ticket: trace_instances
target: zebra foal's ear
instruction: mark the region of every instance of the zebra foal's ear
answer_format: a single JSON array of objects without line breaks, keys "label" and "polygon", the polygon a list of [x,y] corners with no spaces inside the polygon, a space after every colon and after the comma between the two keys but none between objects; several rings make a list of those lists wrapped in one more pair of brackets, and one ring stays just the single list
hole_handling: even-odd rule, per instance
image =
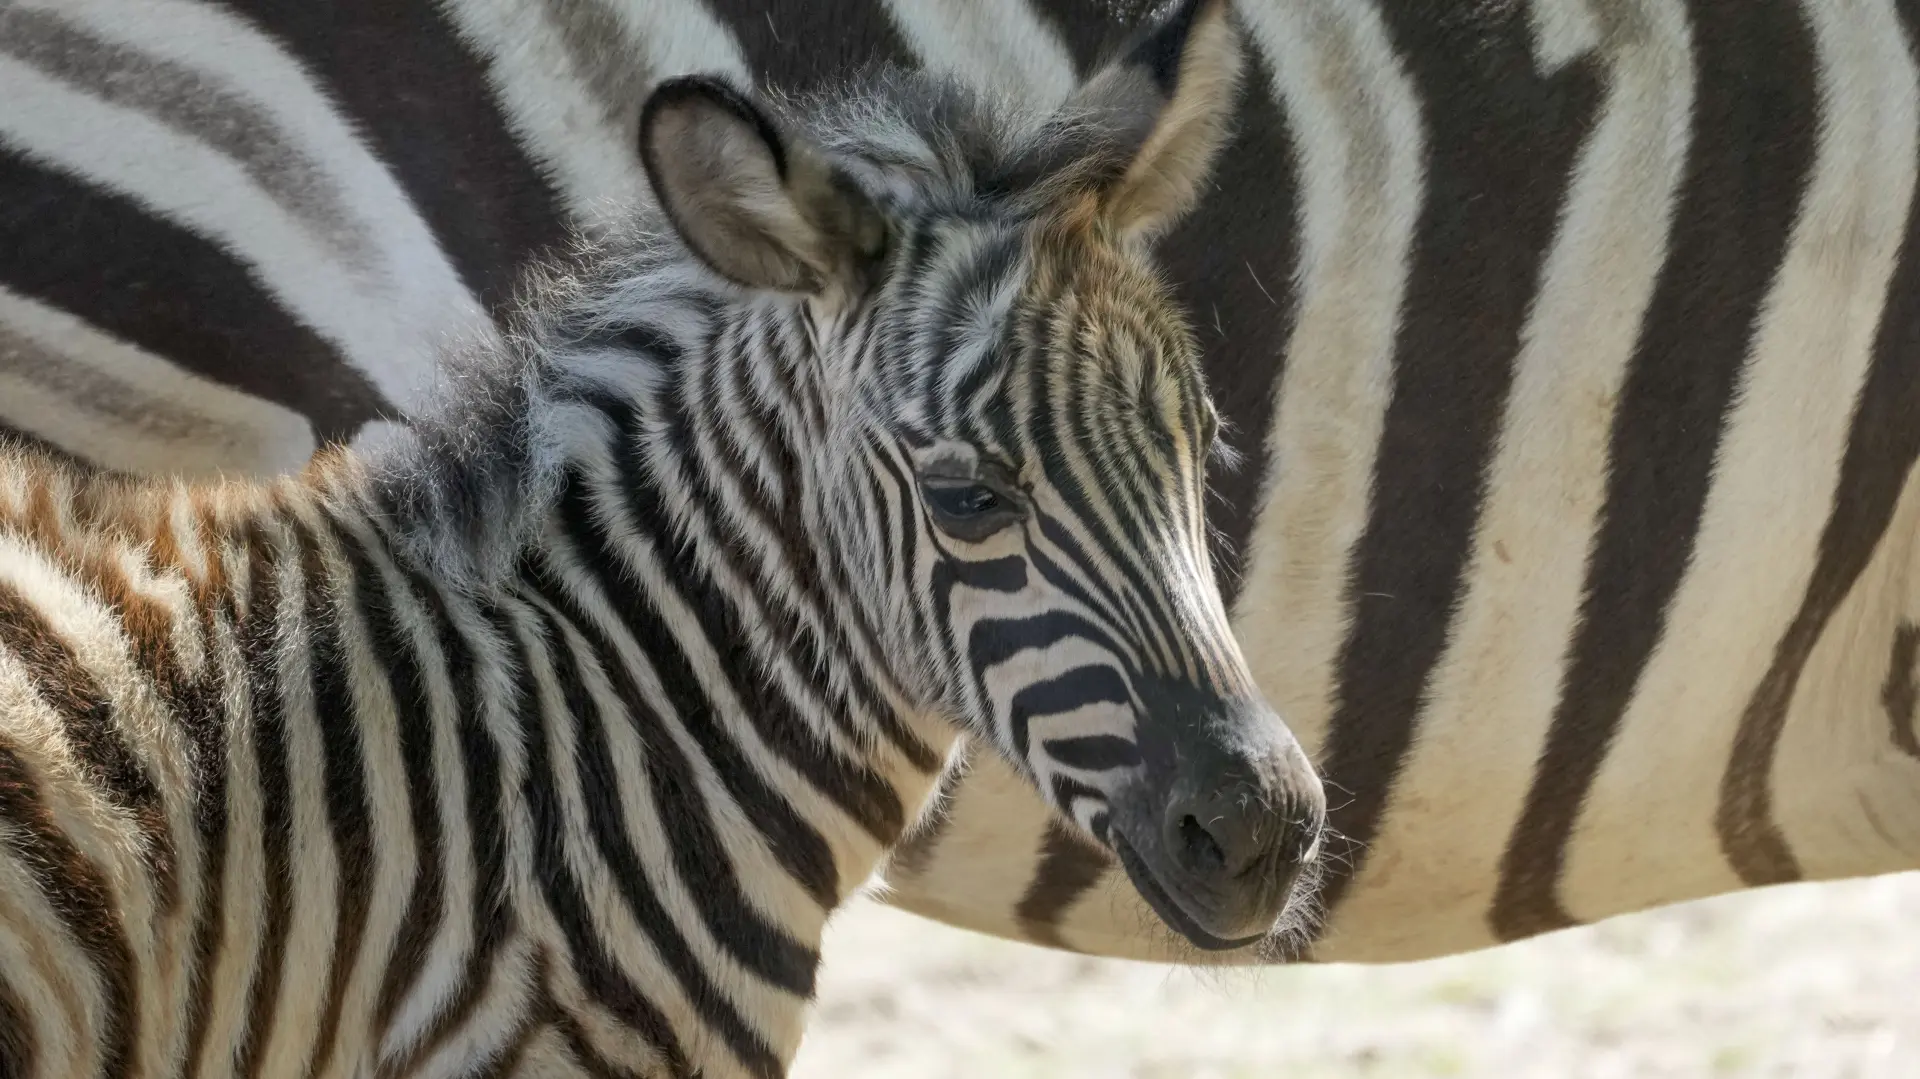
[{"label": "zebra foal's ear", "polygon": [[659,202],[688,248],[718,274],[746,287],[809,294],[852,283],[884,247],[885,224],[869,200],[812,145],[785,132],[750,99],[721,80],[707,75],[669,79],[654,89],[642,112],[639,141],[643,165]]},{"label": "zebra foal's ear", "polygon": [[1102,191],[1102,217],[1123,236],[1149,238],[1163,231],[1198,201],[1217,158],[1229,135],[1243,61],[1242,45],[1226,0],[1182,0],[1173,12],[1122,56],[1095,74],[1065,107],[1091,119],[1117,173]]}]

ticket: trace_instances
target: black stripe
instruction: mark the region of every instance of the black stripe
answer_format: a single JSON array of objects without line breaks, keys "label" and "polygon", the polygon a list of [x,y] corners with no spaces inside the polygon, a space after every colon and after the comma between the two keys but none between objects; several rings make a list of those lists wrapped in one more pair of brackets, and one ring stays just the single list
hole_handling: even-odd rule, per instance
[{"label": "black stripe", "polygon": [[1669,248],[1613,418],[1607,491],[1560,698],[1521,816],[1507,842],[1489,924],[1502,939],[1515,939],[1575,924],[1556,893],[1573,827],[1664,628],[1667,611],[1691,562],[1720,437],[1765,298],[1786,247],[1812,159],[1816,108],[1813,62],[1806,29],[1791,5],[1695,4],[1693,34],[1697,80],[1687,173],[1674,210]]},{"label": "black stripe", "polygon": [[141,1036],[139,989],[134,970],[135,959],[107,873],[89,859],[58,826],[50,807],[41,800],[30,766],[10,744],[0,740],[0,818],[13,824],[0,835],[0,840],[11,852],[18,867],[30,875],[44,900],[64,924],[73,943],[91,959],[101,992],[95,1030],[78,1032],[80,1038],[94,1032],[102,1037],[100,1075],[120,1076],[133,1066],[134,1048]]},{"label": "black stripe", "polygon": [[[785,601],[787,594],[798,595],[831,633],[840,620],[823,593],[812,540],[793,522],[762,522],[784,541],[786,573],[770,570],[767,557],[749,558],[752,545],[743,538],[721,539],[713,551],[739,581],[757,590],[757,606],[738,610],[689,545],[677,541],[668,511],[660,499],[658,471],[643,459],[635,432],[641,426],[617,408],[620,435],[615,457],[629,525],[653,543],[666,578],[674,582],[721,662],[730,688],[765,743],[882,845],[892,844],[906,824],[906,810],[890,785],[863,762],[845,760],[811,735],[796,712],[800,706],[776,690],[763,659],[753,653],[743,624],[748,620],[771,622],[780,639],[790,645],[792,666],[800,673],[835,668],[855,675],[854,685],[870,687],[862,695],[867,718],[910,760],[930,771],[938,760],[859,674],[843,640],[821,641]],[[676,478],[708,528],[722,537],[734,530],[700,453],[688,410],[675,407],[668,428],[681,452]],[[829,715],[856,743],[863,733],[843,715]],[[605,551],[616,549],[611,536],[601,531],[594,540]],[[633,590],[615,588],[608,593],[612,598]]]},{"label": "black stripe", "polygon": [[[700,681],[669,627],[648,602],[624,582],[618,565],[608,560],[603,547],[581,560],[595,590],[601,593],[642,654],[656,669],[674,715],[699,745],[700,751],[729,793],[764,836],[775,859],[827,910],[838,904],[840,897],[836,863],[826,842],[756,770],[726,732],[701,689]],[[561,505],[562,517],[573,534],[605,543],[577,477]],[[650,715],[653,711],[617,652],[602,641],[601,651],[612,661],[605,665],[623,702],[633,715]],[[574,609],[564,587],[539,565],[532,570],[547,595],[581,627],[593,627],[593,622]]]},{"label": "black stripe", "polygon": [[[1071,639],[1082,639],[1107,652],[1117,664],[1126,665],[1126,657],[1102,629],[1079,615],[1066,610],[1048,610],[1035,615],[983,618],[973,624],[969,632],[967,655],[976,671],[984,671],[1007,662],[1022,652],[1044,649]],[[1128,678],[1138,677],[1139,672],[1129,668],[1124,672]]]},{"label": "black stripe", "polygon": [[282,210],[301,221],[311,237],[364,271],[369,250],[367,222],[355,218],[322,166],[244,86],[225,85],[214,73],[114,42],[47,12],[15,8],[0,15],[0,50],[100,103],[136,113],[224,157]]},{"label": "black stripe", "polygon": [[1112,735],[1093,735],[1048,740],[1043,743],[1043,750],[1049,758],[1065,766],[1085,771],[1098,771],[1138,767],[1142,762],[1141,752],[1132,741]]},{"label": "black stripe", "polygon": [[1207,507],[1217,578],[1227,603],[1236,599],[1269,468],[1267,447],[1297,307],[1294,279],[1298,240],[1294,223],[1296,171],[1290,159],[1290,134],[1263,64],[1249,64],[1248,92],[1242,101],[1234,140],[1223,152],[1213,177],[1213,190],[1162,245],[1161,258],[1178,298],[1194,323],[1210,394],[1222,420],[1223,438],[1243,459],[1233,468],[1227,455],[1214,455],[1208,462],[1210,493]]},{"label": "black stripe", "polygon": [[[1131,709],[1132,696],[1127,682],[1113,667],[1100,665],[1079,667],[1044,680],[1031,683],[1016,691],[1009,705],[1012,748],[1023,768],[1029,756],[1029,727],[1033,719],[1066,713],[1088,705],[1105,703]],[[1048,750],[1069,744],[1064,741],[1048,744]],[[1056,757],[1063,763],[1072,763],[1065,757]],[[1122,741],[1108,737],[1107,741]]]},{"label": "black stripe", "polygon": [[1077,801],[1083,799],[1097,802],[1103,807],[1089,822],[1093,833],[1105,842],[1108,820],[1105,808],[1107,801],[1105,793],[1070,776],[1057,773],[1049,777],[1048,786],[1054,805],[1061,808],[1063,812]]},{"label": "black stripe", "polygon": [[364,423],[390,410],[379,391],[309,327],[295,320],[275,295],[256,282],[247,267],[216,244],[157,215],[126,196],[95,187],[0,148],[0,279],[9,289],[82,318],[106,332],[195,373],[306,415],[320,440],[349,440]]},{"label": "black stripe", "polygon": [[[338,528],[343,550],[354,573],[354,596],[366,622],[374,662],[381,668],[395,704],[399,745],[416,856],[415,875],[411,892],[390,953],[372,1014],[373,1029],[385,1029],[407,993],[423,973],[431,943],[445,913],[444,840],[433,754],[438,719],[418,642],[402,620],[399,596],[389,588],[362,542],[348,529]],[[408,602],[418,602],[408,591]]]},{"label": "black stripe", "polygon": [[[1028,237],[1023,232],[1011,230],[993,235],[990,248],[975,261],[963,282],[945,299],[940,316],[943,330],[940,356],[955,355],[975,312],[985,310],[996,289],[1025,267]],[[1008,365],[995,353],[1005,348],[1004,340],[989,344],[988,353],[972,366],[950,394],[940,394],[944,401],[929,402],[948,406],[940,415],[939,425],[972,421],[979,417],[975,399],[985,390],[997,396],[998,381]],[[1010,447],[1016,444],[1002,433],[1009,418],[1005,409],[995,409],[988,419],[998,429],[994,432],[1003,446]],[[977,442],[988,443],[982,432],[976,435]]]},{"label": "black stripe", "polygon": [[[1100,405],[1087,397],[1093,377],[1068,377],[1066,400],[1059,400],[1052,387],[1054,373],[1049,363],[1031,364],[1028,390],[1033,411],[1026,425],[1050,482],[1097,550],[1107,555],[1113,571],[1095,567],[1086,554],[1044,515],[1040,515],[1042,529],[1064,553],[1071,554],[1089,582],[1100,590],[1098,611],[1133,635],[1144,666],[1171,669],[1174,659],[1162,641],[1166,619],[1155,619],[1149,608],[1155,595],[1136,562],[1126,556],[1137,544],[1139,515],[1110,495],[1125,492],[1125,485],[1115,487],[1106,500],[1117,522],[1111,528],[1095,506],[1093,496],[1070,467],[1068,446],[1083,448],[1102,445],[1108,440],[1088,422]],[[1066,357],[1079,352],[1074,339],[1092,318],[1070,294],[1063,301],[1074,304],[1070,318],[1048,318],[1049,302],[1035,305],[1033,330],[1047,356]],[[1097,474],[1090,480],[1099,485],[1110,478]],[[1089,461],[1097,471],[1101,462]]]},{"label": "black stripe", "polygon": [[1571,162],[1595,115],[1598,87],[1589,66],[1579,62],[1546,79],[1538,76],[1524,8],[1406,4],[1381,9],[1430,123],[1426,192],[1396,345],[1395,386],[1376,460],[1372,514],[1354,557],[1352,627],[1339,655],[1339,691],[1321,764],[1330,788],[1351,792],[1329,815],[1332,829],[1351,840],[1349,869],[1328,876],[1327,904],[1336,905],[1363,866],[1411,741],[1428,678],[1443,651],[1465,574],[1491,451],[1508,392],[1520,335],[1569,180]]},{"label": "black stripe", "polygon": [[244,538],[250,561],[250,593],[246,615],[239,624],[237,638],[247,671],[258,792],[261,804],[263,922],[252,984],[250,1010],[242,1043],[234,1053],[235,1075],[258,1077],[279,998],[286,955],[286,938],[292,923],[293,792],[289,773],[285,708],[281,684],[281,648],[298,644],[282,640],[280,580],[276,560],[279,545],[256,528]]},{"label": "black stripe", "polygon": [[11,583],[0,580],[0,648],[12,653],[34,680],[40,699],[59,716],[68,745],[91,783],[98,786],[111,802],[128,811],[150,846],[144,856],[154,876],[155,889],[163,894],[173,889],[177,854],[161,796],[148,771],[117,725],[114,706],[103,687],[58,633]]},{"label": "black stripe", "polygon": [[[177,684],[172,696],[175,714],[194,751],[194,815],[201,853],[201,889],[196,911],[191,949],[187,1038],[182,1056],[188,1075],[200,1075],[214,1007],[215,969],[219,959],[225,903],[225,876],[229,823],[229,724],[238,720],[225,706],[231,684],[224,665],[209,656],[205,675],[192,685]],[[206,605],[201,612],[202,624],[210,642],[216,626],[232,627],[236,620],[231,594],[223,589],[217,592],[202,591]],[[188,535],[186,542],[214,538]]]},{"label": "black stripe", "polygon": [[[1047,422],[1035,422],[1036,428],[1049,429],[1063,421],[1068,433],[1062,442],[1075,446],[1087,459],[1093,487],[1089,490],[1070,474],[1063,459],[1048,470],[1058,492],[1109,562],[1110,571],[1089,570],[1089,579],[1102,589],[1107,607],[1118,607],[1131,616],[1136,645],[1161,671],[1178,672],[1180,646],[1173,619],[1166,615],[1167,599],[1162,582],[1152,580],[1138,549],[1143,538],[1158,535],[1161,512],[1149,505],[1142,483],[1144,471],[1160,462],[1143,462],[1134,455],[1145,456],[1136,444],[1130,454],[1122,436],[1099,418],[1111,410],[1104,376],[1083,369],[1067,373],[1067,400],[1053,406]],[[1098,494],[1114,519],[1111,528],[1094,505]],[[1099,317],[1082,310],[1083,323],[1076,320],[1075,333]],[[1064,349],[1050,350],[1057,358],[1073,355]]]},{"label": "black stripe", "polygon": [[[1860,576],[1889,527],[1902,486],[1920,453],[1920,298],[1920,214],[1910,202],[1905,235],[1890,284],[1870,366],[1857,401],[1829,515],[1820,538],[1817,559],[1798,611],[1779,641],[1771,664],[1745,708],[1722,783],[1715,827],[1728,860],[1748,887],[1798,880],[1802,871],[1772,815],[1771,768],[1798,680],[1832,616]],[[1914,26],[1920,25],[1920,4],[1902,4],[1911,50]],[[1809,357],[1807,362],[1824,362],[1826,357]]]},{"label": "black stripe", "polygon": [[1023,591],[1028,585],[1027,560],[1018,555],[1009,555],[1000,558],[972,560],[956,556],[945,559],[941,564],[946,574],[945,584],[949,587],[962,586],[975,590],[1013,594]]},{"label": "black stripe", "polygon": [[471,916],[475,938],[463,968],[458,992],[443,1006],[432,1034],[415,1047],[413,1059],[423,1059],[447,1039],[459,1035],[470,1015],[481,1006],[494,973],[494,959],[516,927],[507,875],[506,856],[508,839],[501,811],[509,796],[486,705],[479,697],[482,664],[498,665],[497,638],[487,639],[487,625],[472,630],[456,622],[449,599],[437,586],[411,569],[404,570],[410,587],[426,604],[455,698],[457,740],[465,786],[465,813],[473,887]]},{"label": "black stripe", "polygon": [[[737,577],[754,589],[761,602],[751,617],[772,624],[775,637],[789,644],[791,651],[777,661],[800,673],[835,668],[844,673],[846,686],[818,685],[814,689],[830,720],[851,738],[861,739],[865,729],[878,728],[916,767],[929,772],[938,767],[938,756],[904,725],[855,656],[849,637],[860,637],[870,655],[884,654],[885,646],[859,603],[834,603],[829,593],[836,588],[843,597],[858,586],[846,577],[841,559],[817,557],[818,541],[808,533],[798,495],[808,482],[786,438],[770,444],[789,503],[783,508],[774,507],[744,465],[745,454],[728,419],[708,411],[696,416],[692,406],[676,410],[674,424],[690,444],[695,441],[694,428],[703,429],[719,450],[685,461],[688,491],[707,511],[714,528],[733,529],[729,520],[735,513],[752,517],[779,544],[778,550],[749,560],[745,543],[722,544],[721,555]],[[616,456],[638,520],[665,520],[664,509],[653,502],[648,469],[633,438],[622,438]],[[715,586],[689,590],[689,598],[698,604],[711,641],[745,641],[732,608]],[[886,832],[882,842],[890,842],[904,824],[904,812],[890,788],[881,794],[869,789],[870,819]],[[738,362],[705,364],[690,376],[702,380],[706,409],[717,409],[716,367],[740,368]],[[820,620],[819,632],[803,618],[787,597],[794,596]],[[726,514],[717,488],[720,473],[726,475],[738,497],[724,500]],[[626,423],[627,410],[622,406],[611,413]],[[853,783],[870,789],[878,777]],[[676,574],[675,580],[709,579]]]},{"label": "black stripe", "polygon": [[1100,64],[1113,60],[1148,24],[1156,8],[1163,6],[1162,0],[1039,0],[1033,5],[1060,37],[1081,77],[1090,76]]},{"label": "black stripe", "polygon": [[[811,999],[819,955],[762,917],[744,895],[723,835],[707,811],[692,766],[654,716],[642,713],[623,717],[643,743],[643,761],[657,819],[661,822],[676,871],[698,900],[699,914],[714,938],[754,975],[804,999]],[[651,887],[647,871],[627,832],[622,802],[632,795],[620,783],[606,735],[608,719],[588,692],[571,647],[551,614],[538,610],[556,680],[576,728],[576,768],[589,827],[636,920],[660,943],[663,956],[671,948],[686,959],[692,981],[682,978],[689,997],[706,1009],[720,1000]],[[603,667],[619,657],[599,651],[590,658]],[[737,1014],[724,1021],[739,1023]]]},{"label": "black stripe", "polygon": [[[1027,557],[1033,569],[1043,581],[1086,610],[1096,612],[1113,621],[1110,628],[1115,632],[1143,637],[1145,633],[1134,607],[1096,601],[1093,593],[1079,583],[1083,580],[1097,588],[1102,578],[1077,540],[1051,515],[1034,513],[1033,522],[1046,545],[1029,542]],[[1144,643],[1136,651],[1138,665],[1144,667],[1152,665]],[[1056,563],[1045,551],[1049,547],[1061,553],[1063,560]]]},{"label": "black stripe", "polygon": [[[918,497],[917,486],[893,456],[892,449],[878,444],[878,436],[869,433],[862,435],[864,459],[875,467],[874,477],[877,485],[884,485],[894,496],[892,500],[885,498],[885,490],[875,490],[883,507],[898,507],[898,517],[888,508],[883,513],[894,523],[889,553],[893,559],[888,587],[911,591],[918,579],[922,524],[925,512]],[[953,655],[956,649],[947,615],[949,595],[936,589],[933,596],[936,616],[930,619],[927,606],[920,603],[908,603],[912,639],[936,642],[946,655]],[[942,558],[936,546],[934,557]],[[933,571],[941,572],[937,562]]]},{"label": "black stripe", "polygon": [[787,91],[811,91],[839,82],[852,73],[873,64],[915,65],[915,58],[894,27],[882,0],[809,0],[805,3],[767,3],[763,0],[708,0],[708,6],[731,30],[740,44],[747,67],[764,85]]},{"label": "black stripe", "polygon": [[[512,706],[519,719],[527,764],[519,795],[527,807],[535,840],[532,844],[533,875],[567,943],[571,970],[597,1002],[642,1036],[665,1058],[665,1072],[675,1074],[687,1071],[685,1054],[667,1018],[607,952],[595,926],[591,905],[574,874],[564,848],[575,829],[569,828],[549,754],[547,720],[520,634],[509,633],[518,695]],[[653,925],[642,921],[676,975],[683,975],[682,967],[690,963],[697,978],[698,968],[664,911],[657,908],[645,912],[662,921]],[[666,940],[680,946],[676,949],[665,945]],[[628,887],[629,898],[638,888]]]},{"label": "black stripe", "polygon": [[488,66],[462,40],[438,4],[381,0],[336,0],[321,5],[302,0],[228,0],[235,12],[274,35],[319,77],[416,207],[465,284],[488,311],[498,313],[511,299],[520,268],[534,254],[565,239],[566,228],[556,191],[513,134],[488,82]]},{"label": "black stripe", "polygon": [[1040,851],[1040,862],[1031,884],[1014,909],[1016,918],[1032,942],[1059,948],[1068,947],[1058,930],[1059,921],[1079,898],[1097,883],[1111,863],[1106,855],[1057,818],[1050,817]]},{"label": "black stripe", "polygon": [[335,597],[335,586],[316,537],[305,524],[294,524],[306,584],[304,599],[314,711],[322,754],[323,796],[336,858],[334,939],[325,1005],[314,1033],[315,1056],[306,1070],[309,1075],[324,1075],[334,1054],[346,989],[359,958],[374,886],[375,841],[364,768],[364,747],[359,734],[363,720],[353,698],[349,661],[341,634],[341,623],[353,617],[354,596]]},{"label": "black stripe", "polygon": [[29,1025],[30,1013],[20,996],[4,978],[0,978],[0,1075],[25,1077],[36,1074],[38,1050],[34,1034]]},{"label": "black stripe", "polygon": [[1888,672],[1883,686],[1881,699],[1889,726],[1890,743],[1903,754],[1920,761],[1920,734],[1915,725],[1920,689],[1915,686],[1914,668],[1916,659],[1920,659],[1920,626],[1902,621],[1894,634]]}]

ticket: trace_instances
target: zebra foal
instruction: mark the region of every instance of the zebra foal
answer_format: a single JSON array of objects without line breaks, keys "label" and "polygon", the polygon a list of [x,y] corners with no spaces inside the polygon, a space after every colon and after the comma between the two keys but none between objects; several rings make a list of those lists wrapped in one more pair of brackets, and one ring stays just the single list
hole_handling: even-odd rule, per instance
[{"label": "zebra foal", "polygon": [[935,81],[893,77],[784,116],[708,77],[668,80],[642,110],[639,151],[663,211],[539,282],[510,333],[448,363],[444,408],[391,449],[325,456],[295,479],[198,487],[93,478],[17,451],[0,458],[0,1074],[14,1076],[780,1075],[796,1048],[826,919],[907,829],[963,734],[996,745],[1063,817],[1115,852],[1148,902],[1194,944],[1231,947],[1269,933],[1294,903],[1325,813],[1320,785],[1294,741],[1253,689],[1210,576],[1201,493],[1215,422],[1183,321],[1145,261],[1145,241],[1193,201],[1220,146],[1240,60],[1222,5],[1190,2],[1052,117],[1026,117]]}]

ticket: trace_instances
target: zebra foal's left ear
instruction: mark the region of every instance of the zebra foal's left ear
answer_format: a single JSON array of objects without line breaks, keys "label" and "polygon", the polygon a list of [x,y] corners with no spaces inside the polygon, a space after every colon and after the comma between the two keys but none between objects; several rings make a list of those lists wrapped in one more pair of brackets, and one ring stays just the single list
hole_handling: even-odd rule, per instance
[{"label": "zebra foal's left ear", "polygon": [[640,148],[643,165],[660,204],[691,251],[722,277],[752,288],[811,295],[856,282],[864,266],[882,252],[885,240],[885,223],[867,197],[811,143],[786,131],[744,94],[714,76],[687,76],[666,80],[656,87],[641,111]]},{"label": "zebra foal's left ear", "polygon": [[1071,99],[1065,108],[1091,118],[1115,163],[1117,175],[1105,184],[1101,196],[1102,218],[1123,237],[1150,238],[1162,232],[1197,203],[1230,132],[1243,62],[1242,44],[1226,0],[1181,0],[1173,12],[1123,55],[1094,76]]}]

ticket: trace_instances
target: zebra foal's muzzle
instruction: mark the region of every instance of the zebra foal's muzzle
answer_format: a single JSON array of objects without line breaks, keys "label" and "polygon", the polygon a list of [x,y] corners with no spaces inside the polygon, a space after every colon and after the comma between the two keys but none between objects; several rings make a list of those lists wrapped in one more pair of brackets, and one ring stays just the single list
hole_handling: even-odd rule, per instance
[{"label": "zebra foal's muzzle", "polygon": [[1138,732],[1142,763],[1138,776],[1113,798],[1109,841],[1136,888],[1167,924],[1204,950],[1221,950],[1249,945],[1269,935],[1287,909],[1303,872],[1318,855],[1326,808],[1323,785],[1300,747],[1279,717],[1261,701],[1223,701],[1193,687],[1164,683],[1140,688],[1148,716]]}]

